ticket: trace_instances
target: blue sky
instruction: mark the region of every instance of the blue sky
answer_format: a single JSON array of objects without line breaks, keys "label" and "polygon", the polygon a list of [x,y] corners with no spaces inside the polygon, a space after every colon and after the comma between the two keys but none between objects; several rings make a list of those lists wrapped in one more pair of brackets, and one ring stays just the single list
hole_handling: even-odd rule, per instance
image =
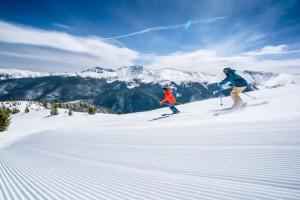
[{"label": "blue sky", "polygon": [[141,64],[155,69],[164,68],[175,68],[213,73],[219,71],[225,66],[231,66],[238,69],[243,69],[295,73],[300,73],[300,4],[298,0],[283,0],[279,1],[271,0],[171,0],[143,0],[85,1],[31,0],[24,1],[18,0],[0,0],[0,68],[15,68],[42,71],[78,71],[95,66],[101,66],[115,68],[126,65]]}]

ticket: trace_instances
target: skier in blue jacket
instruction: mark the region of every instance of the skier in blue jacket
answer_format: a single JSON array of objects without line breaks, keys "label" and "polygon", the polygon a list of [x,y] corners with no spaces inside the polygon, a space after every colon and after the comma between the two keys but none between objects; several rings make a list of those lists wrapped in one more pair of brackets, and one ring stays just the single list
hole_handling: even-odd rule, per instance
[{"label": "skier in blue jacket", "polygon": [[244,105],[244,104],[240,96],[238,95],[241,93],[245,90],[248,84],[246,80],[239,75],[234,72],[236,71],[230,68],[224,68],[223,71],[226,76],[226,78],[218,84],[222,88],[226,83],[230,82],[229,86],[233,86],[233,88],[230,94],[230,95],[234,102],[233,107],[239,107]]}]

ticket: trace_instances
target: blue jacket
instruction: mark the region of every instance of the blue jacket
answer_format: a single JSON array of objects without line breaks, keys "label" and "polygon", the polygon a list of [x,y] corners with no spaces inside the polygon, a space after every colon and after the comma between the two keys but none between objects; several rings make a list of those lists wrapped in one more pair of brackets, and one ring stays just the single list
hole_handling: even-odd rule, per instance
[{"label": "blue jacket", "polygon": [[227,83],[228,82],[229,82],[233,85],[231,86],[238,87],[246,87],[248,84],[246,80],[239,75],[235,73],[235,70],[231,70],[228,75],[224,80],[219,83],[220,87],[221,86]]}]

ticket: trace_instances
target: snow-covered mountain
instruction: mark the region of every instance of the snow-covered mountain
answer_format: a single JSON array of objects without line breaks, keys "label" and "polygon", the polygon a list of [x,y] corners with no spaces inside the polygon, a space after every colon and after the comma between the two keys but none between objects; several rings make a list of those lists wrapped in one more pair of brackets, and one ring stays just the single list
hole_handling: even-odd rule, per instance
[{"label": "snow-covered mountain", "polygon": [[[128,83],[126,87],[132,88],[138,86],[138,83],[155,83],[166,84],[171,81],[177,84],[192,82],[197,82],[203,84],[215,83],[219,81],[224,78],[223,74],[215,75],[205,73],[201,72],[192,72],[169,68],[170,69],[154,70],[145,68],[142,66],[127,66],[116,69],[117,70],[103,68],[101,67],[96,67],[79,72],[75,73],[58,73],[36,72],[27,70],[7,69],[0,69],[0,80],[14,79],[25,78],[32,78],[52,76],[77,77],[87,78],[104,79],[110,83],[115,81],[119,81]],[[293,84],[299,80],[299,76],[290,74],[282,74],[266,72],[238,71],[238,73],[242,75],[250,83],[267,87],[274,87],[281,86],[287,84]]]},{"label": "snow-covered mountain", "polygon": [[49,75],[49,73],[45,73],[35,72],[27,70],[9,69],[0,69],[0,80],[13,79],[22,78],[35,77],[39,77]]},{"label": "snow-covered mountain", "polygon": [[30,78],[52,76],[77,76],[85,78],[90,78],[105,79],[109,82],[118,81],[130,82],[134,81],[138,81],[144,83],[158,83],[166,81],[172,81],[176,83],[189,82],[199,82],[201,83],[210,82],[215,79],[215,76],[204,73],[194,72],[189,72],[180,70],[172,69],[154,70],[146,69],[142,66],[125,66],[127,67],[122,67],[115,70],[98,67],[93,68],[76,73],[57,73],[35,72],[26,70],[8,69],[0,69],[0,79],[5,80],[5,79]]},{"label": "snow-covered mountain", "polygon": [[[223,74],[214,75],[198,72],[190,72],[174,69],[151,70],[140,66],[130,66],[120,68],[115,70],[98,67],[93,68],[77,73],[48,73],[19,70],[0,70],[0,100],[53,100],[70,101],[82,99],[98,106],[106,107],[115,111],[121,110],[123,113],[142,111],[154,109],[159,107],[159,100],[163,94],[161,88],[164,84],[172,87],[179,103],[183,103],[215,97],[213,91],[217,89],[217,82],[224,78]],[[299,82],[299,76],[287,74],[279,74],[262,72],[238,71],[255,88],[273,88]],[[224,91],[225,95],[229,92]]]},{"label": "snow-covered mountain", "polygon": [[58,73],[40,72],[32,71],[28,70],[10,69],[0,69],[0,80],[14,79],[25,78],[33,78],[51,76],[74,76],[74,74],[70,73]]},{"label": "snow-covered mountain", "polygon": [[256,85],[261,87],[268,88],[272,88],[279,87],[287,85],[295,84],[300,82],[300,75],[290,74],[283,74],[267,72],[263,72],[243,71],[238,71],[239,74],[245,78],[248,82]]}]

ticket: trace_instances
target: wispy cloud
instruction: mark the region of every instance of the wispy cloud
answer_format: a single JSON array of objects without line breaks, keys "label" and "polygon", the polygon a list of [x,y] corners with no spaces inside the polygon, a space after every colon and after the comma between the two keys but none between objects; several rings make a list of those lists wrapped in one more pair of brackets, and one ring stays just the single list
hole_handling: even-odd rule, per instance
[{"label": "wispy cloud", "polygon": [[107,39],[117,39],[129,37],[146,33],[157,31],[174,29],[181,28],[187,28],[187,24],[189,25],[201,23],[211,23],[216,22],[220,20],[223,20],[227,18],[227,16],[220,16],[222,17],[206,18],[205,19],[189,20],[188,22],[179,24],[170,25],[153,27],[147,28],[140,31],[135,32],[123,35],[116,36],[112,37],[104,38]]},{"label": "wispy cloud", "polygon": [[[4,21],[0,21],[0,42],[15,44],[20,44],[31,45],[62,50],[76,53],[80,53],[84,54],[91,55],[98,59],[100,65],[112,65],[117,66],[128,65],[133,64],[135,59],[139,57],[139,53],[128,48],[115,45],[112,43],[107,41],[100,37],[91,36],[89,37],[81,37],[68,34],[64,32],[53,31],[49,31],[20,25],[12,24]],[[74,57],[74,63],[79,58]]]},{"label": "wispy cloud", "polygon": [[288,45],[282,44],[284,45],[270,46],[266,46],[259,50],[251,51],[243,53],[245,55],[254,56],[271,55],[280,54],[284,54],[295,53],[300,52],[300,50],[288,50]]},{"label": "wispy cloud", "polygon": [[59,28],[63,29],[67,29],[71,27],[69,26],[64,24],[58,23],[53,23],[52,25]]}]

